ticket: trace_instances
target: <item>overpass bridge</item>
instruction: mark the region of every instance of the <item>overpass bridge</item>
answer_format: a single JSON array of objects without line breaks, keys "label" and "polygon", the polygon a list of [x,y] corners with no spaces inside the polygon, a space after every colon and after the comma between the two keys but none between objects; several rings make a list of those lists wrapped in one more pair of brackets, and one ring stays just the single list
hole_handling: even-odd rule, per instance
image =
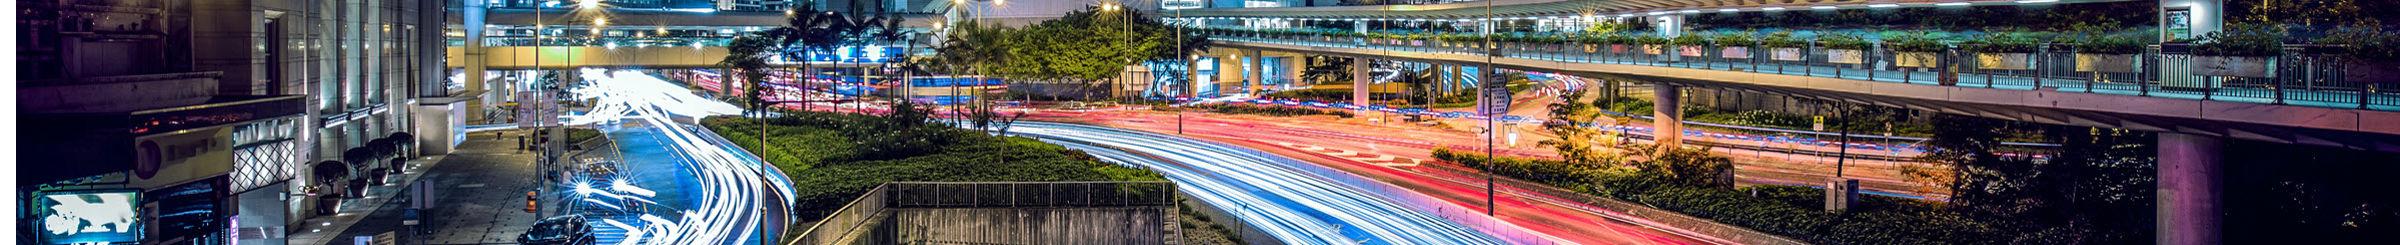
[{"label": "overpass bridge", "polygon": [[[2117,74],[2054,72],[2073,68],[2074,57],[2055,53],[2031,55],[2048,67],[2030,71],[1982,70],[1974,56],[1951,52],[1923,65],[1945,69],[1902,69],[1888,50],[1868,50],[1849,63],[1833,62],[1825,50],[1804,48],[1793,61],[1775,61],[1768,52],[1736,51],[1738,58],[1730,58],[1713,47],[1687,53],[1667,47],[1655,52],[1605,45],[1550,44],[1546,45],[1500,44],[1501,49],[1401,40],[1296,36],[1236,35],[1217,35],[1211,48],[1253,54],[1265,51],[1350,57],[1355,65],[1367,60],[1396,60],[1460,66],[1551,72],[1593,77],[1652,81],[1656,89],[1653,128],[1662,131],[1681,131],[1680,86],[1700,86],[1768,92],[1830,100],[2053,124],[2129,129],[2157,132],[2159,243],[2204,244],[2217,242],[2223,223],[2220,180],[2224,175],[2221,148],[2225,138],[2400,152],[2400,118],[2400,93],[2380,87],[2400,85],[2340,82],[2341,71],[2327,60],[2287,55],[2273,69],[2282,78],[2232,79],[2187,75],[2195,65],[2188,53],[2163,52],[2156,45],[2138,59],[2138,70]],[[1354,82],[1353,104],[1365,104],[1366,82]],[[1681,141],[1680,134],[1658,134],[1661,145],[1672,146]],[[1353,66],[1353,80],[1368,80],[1366,65]]]},{"label": "overpass bridge", "polygon": [[2354,87],[2279,83],[2267,88],[2237,87],[2225,81],[2202,78],[2161,78],[2117,80],[2077,79],[1993,71],[1944,74],[1936,72],[1825,63],[1821,52],[1812,52],[1818,62],[1780,63],[1709,57],[1681,57],[1670,50],[1661,55],[1612,53],[1602,50],[1561,47],[1510,48],[1489,57],[1477,48],[1442,47],[1429,43],[1372,44],[1370,40],[1344,39],[1276,38],[1257,36],[1219,35],[1212,48],[1267,51],[1470,66],[1480,66],[1488,59],[1495,68],[1572,74],[1581,76],[1655,81],[1664,86],[1704,86],[1772,92],[1858,103],[2043,123],[2218,136],[2262,141],[2400,152],[2400,125],[2376,122],[2400,122],[2400,93],[2381,91],[2361,93]]}]

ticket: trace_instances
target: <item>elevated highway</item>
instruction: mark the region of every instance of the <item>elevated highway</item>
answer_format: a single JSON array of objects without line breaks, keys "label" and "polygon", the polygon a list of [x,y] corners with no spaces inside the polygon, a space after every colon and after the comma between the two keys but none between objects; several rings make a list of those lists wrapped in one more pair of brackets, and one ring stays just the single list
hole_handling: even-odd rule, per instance
[{"label": "elevated highway", "polygon": [[[1710,63],[1694,59],[1688,62],[1647,62],[1575,55],[1579,52],[1508,52],[1500,56],[1487,56],[1458,49],[1418,48],[1244,37],[1219,37],[1213,48],[1257,50],[1475,66],[1489,60],[1496,68],[1561,73],[1592,77],[1637,79],[1674,85],[1717,87],[1774,92],[1859,103],[2042,123],[2209,135],[2274,142],[2318,145],[2400,152],[2400,123],[2400,106],[2381,103],[2400,103],[2400,96],[2388,93],[2369,94],[2367,110],[2347,105],[2305,105],[2299,101],[2283,104],[2237,101],[2229,96],[2204,99],[2202,94],[2183,95],[2152,86],[2150,91],[2087,87],[2083,81],[2052,81],[2039,85],[1973,77],[1959,78],[1947,86],[1935,80],[1940,76],[1932,72],[1868,71],[1864,69],[1812,68],[1799,66],[1759,67],[1728,63]],[[2337,97],[2357,97],[2355,93]]]}]

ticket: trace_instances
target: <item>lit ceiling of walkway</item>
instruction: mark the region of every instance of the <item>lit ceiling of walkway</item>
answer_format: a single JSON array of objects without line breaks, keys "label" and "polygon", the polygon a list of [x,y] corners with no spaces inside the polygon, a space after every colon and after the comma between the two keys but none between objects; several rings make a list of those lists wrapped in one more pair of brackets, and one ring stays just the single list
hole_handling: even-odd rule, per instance
[{"label": "lit ceiling of walkway", "polygon": [[[1409,20],[1469,19],[1489,16],[1501,18],[1520,17],[1555,17],[1574,16],[1597,17],[1626,17],[1656,15],[1730,12],[1795,11],[1838,9],[1995,6],[2128,1],[2124,0],[1491,0],[1480,2],[1414,5],[1344,6],[1312,7],[1191,9],[1182,11],[1181,17],[1270,17],[1349,20],[1359,19]],[[1171,10],[1164,16],[1177,16]]]}]

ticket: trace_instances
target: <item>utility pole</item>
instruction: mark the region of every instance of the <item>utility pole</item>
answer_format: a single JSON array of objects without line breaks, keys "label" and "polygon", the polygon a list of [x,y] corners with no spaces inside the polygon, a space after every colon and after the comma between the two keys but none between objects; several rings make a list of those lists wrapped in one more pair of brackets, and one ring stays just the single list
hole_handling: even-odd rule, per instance
[{"label": "utility pole", "polygon": [[[1496,216],[1496,189],[1493,183],[1496,177],[1492,171],[1497,158],[1496,149],[1496,139],[1499,132],[1495,126],[1497,116],[1506,112],[1490,112],[1486,114],[1487,128],[1487,161],[1485,165],[1487,198],[1487,216]],[[1494,68],[1494,56],[1498,55],[1498,50],[1491,38],[1491,32],[1483,32],[1485,45],[1487,51],[1485,67],[1478,67],[1478,73],[1487,74],[1497,74],[1486,69]],[[1486,0],[1485,2],[1486,17],[1483,23],[1485,28],[1493,28],[1492,23],[1492,1]],[[1499,88],[1500,92],[1505,93],[1505,86],[1490,86],[1493,77],[1485,76],[1479,79],[1486,89]],[[1506,101],[1494,101],[1486,103],[1509,103]],[[1495,92],[1493,91],[1481,91],[1486,94]],[[1490,96],[1477,95],[1488,99]]]}]

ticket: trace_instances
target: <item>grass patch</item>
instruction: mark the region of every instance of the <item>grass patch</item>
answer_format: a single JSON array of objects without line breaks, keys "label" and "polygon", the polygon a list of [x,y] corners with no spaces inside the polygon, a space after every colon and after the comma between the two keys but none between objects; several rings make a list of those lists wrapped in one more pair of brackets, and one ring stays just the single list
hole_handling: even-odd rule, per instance
[{"label": "grass patch", "polygon": [[[1164,181],[1163,177],[1153,172],[1101,162],[1082,152],[1028,138],[995,136],[981,132],[916,121],[900,120],[896,123],[889,117],[811,113],[793,113],[786,117],[762,119],[722,117],[704,119],[702,123],[734,143],[761,156],[783,171],[791,179],[798,202],[795,213],[807,219],[817,219],[827,215],[879,184],[896,181]],[[758,134],[763,119],[766,128],[768,147],[761,154]]]}]

